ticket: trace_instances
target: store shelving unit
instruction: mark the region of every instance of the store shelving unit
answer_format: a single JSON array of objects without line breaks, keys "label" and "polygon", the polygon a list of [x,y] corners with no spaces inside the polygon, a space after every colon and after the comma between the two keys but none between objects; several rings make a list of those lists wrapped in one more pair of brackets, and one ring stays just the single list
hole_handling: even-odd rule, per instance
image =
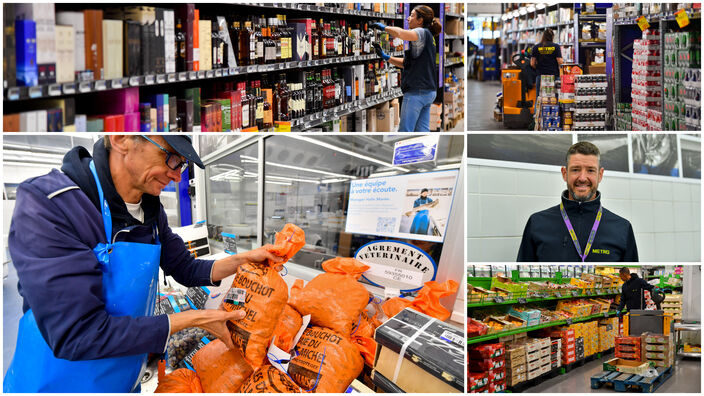
[{"label": "store shelving unit", "polygon": [[[633,41],[640,38],[642,33],[637,23],[638,17],[613,18],[613,14],[609,13],[608,25],[613,27],[613,33],[606,36],[612,41],[613,51],[613,75],[614,87],[613,91],[614,97],[612,110],[615,115],[617,103],[631,103],[631,79],[633,52]],[[701,11],[691,9],[687,11],[689,19],[693,21],[686,28],[679,28],[673,12],[664,12],[657,14],[644,15],[651,27],[659,29],[661,46],[660,51],[663,55],[666,30],[689,31],[696,29],[701,30]],[[660,84],[664,90],[664,78],[665,62],[661,61],[661,73]],[[660,112],[665,115],[665,102],[663,99]],[[661,128],[665,130],[664,122],[665,116]],[[607,63],[607,73],[610,71]]]},{"label": "store shelving unit", "polygon": [[[362,55],[303,61],[298,61],[261,65],[238,66],[218,69],[172,73],[129,76],[111,79],[49,84],[29,87],[11,86],[3,89],[3,106],[5,114],[22,111],[28,101],[43,99],[74,97],[110,90],[132,87],[149,90],[153,87],[162,86],[166,89],[178,90],[182,88],[196,86],[200,83],[222,83],[232,81],[239,77],[275,72],[282,73],[294,73],[303,69],[357,64],[381,59],[375,54],[362,54]],[[376,12],[367,10],[356,10],[302,3],[269,3],[219,4],[199,3],[196,7],[205,11],[200,15],[256,15],[262,13],[285,12],[290,13],[289,17],[340,18],[364,23],[380,20],[399,26],[407,15]],[[391,90],[296,119],[291,120],[291,130],[305,130],[339,118],[347,114],[373,107],[378,104],[403,96],[399,87]],[[87,6],[86,4],[61,4],[56,8],[67,9],[108,8],[117,6],[113,4]],[[391,56],[402,56],[403,52],[391,52]],[[274,132],[274,128],[262,131]]]},{"label": "store shelving unit", "polygon": [[583,322],[595,319],[606,318],[612,317],[618,313],[615,311],[609,311],[609,312],[586,316],[584,317],[574,318],[546,323],[538,325],[518,328],[471,338],[468,338],[467,343],[469,345],[496,339],[506,336],[537,330],[545,328],[563,325],[569,325],[575,323]]},{"label": "store shelving unit", "polygon": [[[576,40],[561,42],[560,37],[563,31],[570,28],[574,28],[575,24],[575,19],[562,21],[552,24],[538,24],[537,19],[542,16],[546,17],[551,12],[557,11],[559,17],[559,9],[566,8],[574,10],[575,3],[560,3],[548,5],[540,9],[534,7],[506,8],[506,4],[502,4],[501,53],[502,68],[511,62],[510,56],[520,51],[526,50],[535,45],[539,38],[540,33],[547,28],[553,29],[555,33],[555,43],[564,47],[572,47],[569,58],[563,52],[563,57],[568,64],[574,58],[574,48],[576,44]],[[523,33],[532,33],[533,39],[525,40],[520,38]],[[574,38],[578,36],[578,31],[576,28],[573,33]],[[529,26],[520,28],[524,24]]]},{"label": "store shelving unit", "polygon": [[465,79],[465,73],[463,72],[464,64],[464,56],[454,56],[454,53],[459,51],[453,51],[453,47],[461,47],[463,55],[465,46],[465,28],[466,24],[464,15],[458,13],[446,12],[444,2],[440,7],[440,17],[443,27],[447,25],[448,20],[457,20],[463,30],[463,34],[455,35],[446,35],[442,32],[440,45],[449,44],[450,54],[443,52],[441,59],[441,69],[439,77],[439,90],[438,95],[442,95],[443,117],[441,130],[445,130],[448,123],[444,116],[446,103],[444,96],[444,82],[445,70],[448,69],[459,79]]}]

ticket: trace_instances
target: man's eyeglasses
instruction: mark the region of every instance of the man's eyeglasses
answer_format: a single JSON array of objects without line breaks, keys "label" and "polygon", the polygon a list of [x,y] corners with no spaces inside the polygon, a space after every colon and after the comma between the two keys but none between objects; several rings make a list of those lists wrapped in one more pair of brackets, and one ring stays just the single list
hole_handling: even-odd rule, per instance
[{"label": "man's eyeglasses", "polygon": [[166,153],[166,158],[165,162],[168,167],[173,170],[180,170],[181,174],[188,166],[188,161],[181,160],[181,155],[174,153],[170,152],[164,148],[156,142],[145,135],[140,135],[142,137],[158,147],[164,152]]}]

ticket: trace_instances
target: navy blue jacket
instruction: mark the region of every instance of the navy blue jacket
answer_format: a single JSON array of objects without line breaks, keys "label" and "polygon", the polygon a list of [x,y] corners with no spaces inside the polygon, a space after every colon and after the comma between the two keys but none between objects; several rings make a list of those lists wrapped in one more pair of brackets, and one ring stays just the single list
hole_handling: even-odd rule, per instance
[{"label": "navy blue jacket", "polygon": [[[99,211],[97,190],[94,179],[88,167],[91,158],[86,148],[76,147],[66,154],[61,171],[54,169],[49,174],[25,180],[17,189],[17,199],[9,234],[9,251],[19,276],[18,289],[23,299],[23,310],[32,309],[40,331],[56,357],[71,360],[84,360],[149,353],[162,353],[168,340],[170,323],[166,315],[147,317],[115,317],[107,314],[102,296],[102,272],[92,250],[97,244],[106,242],[102,217]],[[113,234],[129,225],[139,225],[131,231],[117,234],[117,241],[153,243],[153,223],[157,224],[161,245],[161,269],[181,284],[188,286],[211,285],[210,277],[213,261],[193,259],[186,249],[183,240],[171,231],[167,223],[167,217],[157,197],[145,194],[142,198],[142,207],[145,213],[144,226],[132,217],[114,187],[107,160],[108,154],[101,139],[94,146],[94,158],[96,167],[113,219]]]},{"label": "navy blue jacket", "polygon": [[637,310],[641,309],[645,309],[646,305],[643,290],[651,291],[656,287],[648,283],[633,272],[631,278],[622,285],[622,292],[619,305],[617,311],[621,312],[625,305],[629,311],[635,309]]},{"label": "navy blue jacket", "polygon": [[[559,205],[555,206],[531,215],[525,227],[517,258],[519,262],[534,262],[538,261],[555,262],[582,262],[574,245],[560,212]],[[603,208],[602,218],[590,251],[586,258],[586,262],[611,262],[615,261],[638,262],[638,257],[636,243],[632,227],[629,221]],[[577,235],[582,250],[586,248],[587,241],[596,217],[600,203],[601,194],[597,191],[597,196],[594,200],[582,203],[567,199],[567,191],[564,191],[561,198],[566,212]]]}]

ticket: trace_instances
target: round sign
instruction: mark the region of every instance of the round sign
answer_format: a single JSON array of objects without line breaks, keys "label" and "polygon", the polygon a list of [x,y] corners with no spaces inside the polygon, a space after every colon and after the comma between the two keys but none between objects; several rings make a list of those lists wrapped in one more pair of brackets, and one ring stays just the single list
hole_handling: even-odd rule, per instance
[{"label": "round sign", "polygon": [[362,276],[371,283],[376,286],[387,288],[399,289],[403,292],[407,292],[419,290],[425,282],[434,280],[437,272],[437,264],[426,252],[410,244],[395,240],[378,240],[366,244],[359,248],[355,254],[355,258],[371,267]]}]

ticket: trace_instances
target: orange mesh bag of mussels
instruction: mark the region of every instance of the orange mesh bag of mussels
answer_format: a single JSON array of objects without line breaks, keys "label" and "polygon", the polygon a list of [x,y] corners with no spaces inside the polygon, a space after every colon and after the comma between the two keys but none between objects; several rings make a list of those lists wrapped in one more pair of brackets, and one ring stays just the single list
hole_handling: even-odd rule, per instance
[{"label": "orange mesh bag of mussels", "polygon": [[[222,309],[229,311],[244,309],[246,314],[243,319],[236,321],[228,321],[227,325],[234,343],[241,351],[246,360],[255,368],[264,364],[271,339],[288,299],[288,287],[276,268],[284,263],[270,262],[266,264],[249,263],[241,265],[238,269],[230,290],[223,301]],[[267,249],[278,256],[283,257],[286,261],[295,255],[305,243],[305,235],[302,229],[292,224],[286,224],[282,231],[276,234],[275,244]]]},{"label": "orange mesh bag of mussels", "polygon": [[203,392],[208,393],[233,393],[238,391],[242,383],[252,374],[253,370],[251,366],[246,362],[239,350],[235,349],[229,349],[221,340],[217,339],[210,342],[195,353],[192,359],[193,366],[202,384]]},{"label": "orange mesh bag of mussels", "polygon": [[169,374],[159,378],[158,385],[154,393],[203,393],[203,389],[200,380],[195,372],[189,369],[182,368],[175,370]]},{"label": "orange mesh bag of mussels", "polygon": [[295,349],[297,353],[290,361],[288,371],[292,379],[305,391],[313,391],[317,393],[343,393],[357,376],[362,372],[364,361],[357,347],[345,337],[330,329],[314,326],[305,330]]},{"label": "orange mesh bag of mussels", "polygon": [[242,393],[301,393],[301,388],[290,379],[287,374],[272,366],[266,365],[256,370],[242,385],[239,392]]},{"label": "orange mesh bag of mussels", "polygon": [[352,331],[361,319],[361,313],[369,302],[369,293],[364,286],[358,282],[359,277],[370,267],[355,259],[338,257],[333,259],[325,261],[322,266],[325,273],[318,275],[305,285],[302,289],[291,296],[290,304],[302,315],[311,314],[311,324],[332,329],[349,338]]}]

